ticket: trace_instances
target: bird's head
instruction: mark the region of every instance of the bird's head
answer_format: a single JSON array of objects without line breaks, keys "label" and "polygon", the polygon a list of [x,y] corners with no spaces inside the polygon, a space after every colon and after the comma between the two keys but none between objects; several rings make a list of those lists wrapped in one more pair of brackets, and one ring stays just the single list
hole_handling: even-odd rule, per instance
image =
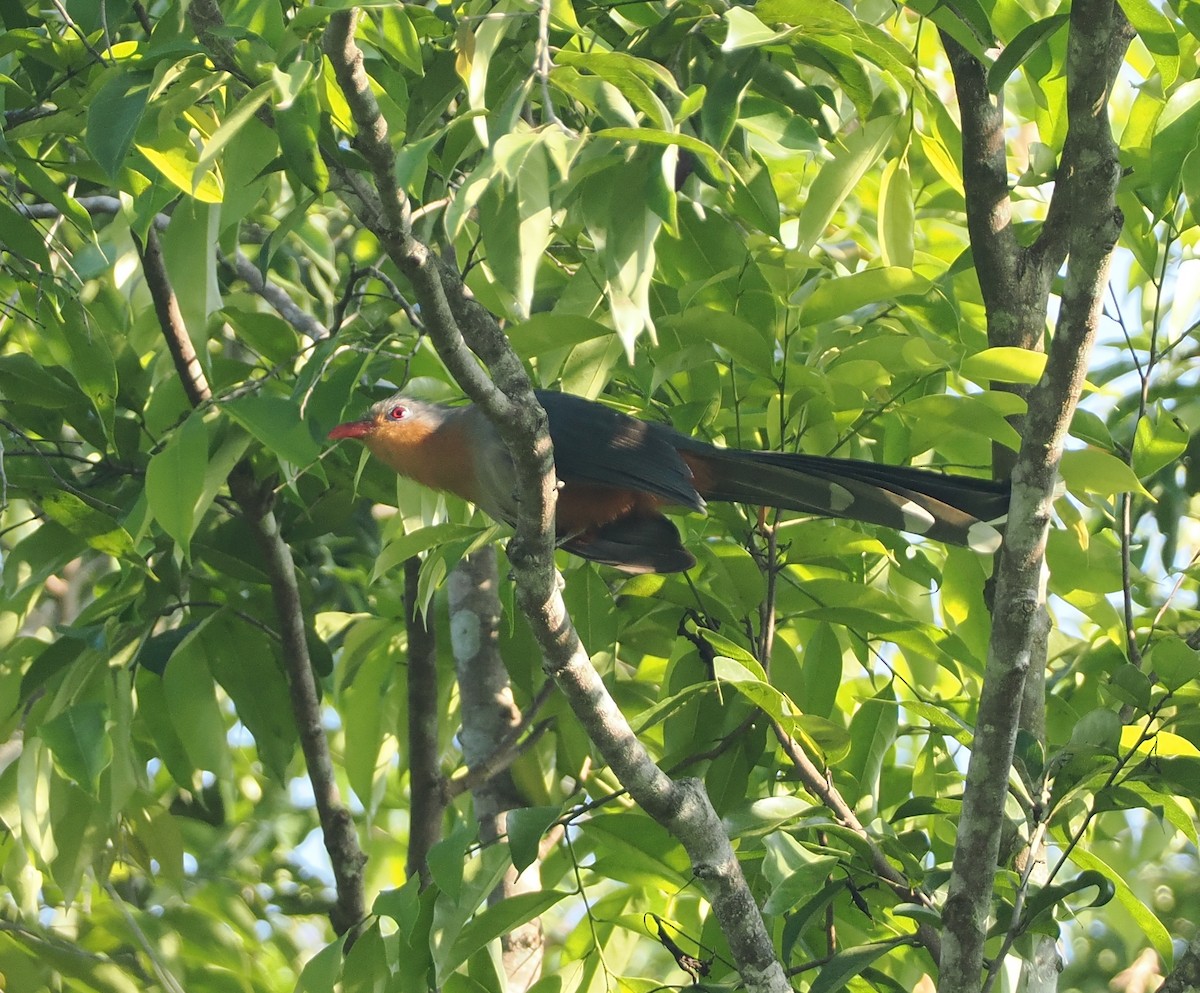
[{"label": "bird's head", "polygon": [[372,440],[387,438],[399,439],[409,435],[423,435],[441,422],[443,410],[440,406],[397,394],[373,405],[362,418],[337,425],[328,434],[329,440],[356,439],[368,443]]},{"label": "bird's head", "polygon": [[452,411],[441,405],[396,394],[373,405],[363,417],[337,425],[327,434],[330,440],[355,439],[363,442],[372,453],[398,471],[409,474],[415,454],[436,445],[438,430]]},{"label": "bird's head", "polygon": [[471,471],[471,452],[466,448],[462,430],[462,415],[469,407],[453,408],[396,394],[373,405],[362,418],[337,425],[327,434],[330,440],[355,439],[362,442],[374,456],[396,471],[434,489],[449,490],[471,500],[477,500],[476,489],[469,478]]}]

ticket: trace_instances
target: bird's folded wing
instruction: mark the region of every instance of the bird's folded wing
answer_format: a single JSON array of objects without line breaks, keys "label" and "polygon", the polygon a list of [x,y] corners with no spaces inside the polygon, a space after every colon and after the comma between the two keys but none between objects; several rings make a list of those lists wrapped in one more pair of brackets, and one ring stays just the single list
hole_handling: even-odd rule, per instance
[{"label": "bird's folded wing", "polygon": [[651,494],[668,504],[684,506],[701,512],[705,502],[696,491],[691,471],[672,443],[677,434],[669,428],[633,418],[597,403],[567,394],[539,390],[536,395],[547,412],[555,454],[556,474],[565,482],[585,482]]}]

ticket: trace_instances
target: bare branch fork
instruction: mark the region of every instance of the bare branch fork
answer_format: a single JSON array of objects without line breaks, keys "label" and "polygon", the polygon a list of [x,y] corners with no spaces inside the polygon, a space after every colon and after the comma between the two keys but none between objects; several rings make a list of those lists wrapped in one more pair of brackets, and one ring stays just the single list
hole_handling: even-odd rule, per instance
[{"label": "bare branch fork", "polygon": [[[323,44],[358,127],[354,145],[371,166],[375,190],[332,160],[331,166],[364,224],[370,228],[415,289],[432,342],[456,380],[494,422],[516,465],[521,514],[508,552],[516,580],[517,602],[529,621],[547,669],[610,767],[642,808],[680,839],[708,896],[747,989],[755,993],[786,993],[791,989],[731,845],[701,783],[693,778],[674,782],[656,766],[609,695],[576,634],[556,584],[553,558],[555,477],[545,415],[535,400],[525,371],[493,318],[468,296],[457,271],[412,235],[408,201],[394,184],[394,156],[383,119],[362,66],[362,54],[354,40],[356,13],[337,13],[331,19]],[[479,360],[485,363],[495,383],[480,369]]]},{"label": "bare branch fork", "polygon": [[[1013,493],[1007,534],[997,565],[994,620],[944,918],[941,989],[978,990],[1008,779],[1020,719],[1033,720],[1045,664],[1045,548],[1058,465],[1072,414],[1076,407],[1100,316],[1111,258],[1122,225],[1115,195],[1120,172],[1107,111],[1108,96],[1133,32],[1114,0],[1083,0],[1071,8],[1066,70],[1068,129],[1054,195],[1040,239],[1028,249],[1021,249],[1012,230],[1006,178],[1002,107],[989,98],[980,64],[950,39],[944,39],[958,88],[965,150],[980,150],[977,158],[965,151],[964,171],[971,236],[988,315],[990,343],[1030,346],[1041,339],[1050,283],[1065,257],[1069,259],[1060,312],[1043,378],[1030,392],[1022,445],[1012,473]],[[1025,715],[1012,705],[1023,699]]]}]

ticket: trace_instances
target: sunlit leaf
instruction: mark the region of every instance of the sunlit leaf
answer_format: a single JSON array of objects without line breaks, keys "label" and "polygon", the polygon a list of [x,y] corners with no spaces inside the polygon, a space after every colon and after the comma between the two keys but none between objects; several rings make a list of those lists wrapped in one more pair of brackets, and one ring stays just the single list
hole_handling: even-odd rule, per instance
[{"label": "sunlit leaf", "polygon": [[825,233],[827,227],[846,198],[868,168],[876,162],[890,141],[898,124],[898,118],[883,115],[872,120],[848,138],[831,160],[823,165],[819,174],[813,182],[799,219],[796,235],[798,253],[806,256]]},{"label": "sunlit leaf", "polygon": [[1133,471],[1125,462],[1113,455],[1095,448],[1065,450],[1060,465],[1060,471],[1068,487],[1073,490],[1108,495],[1125,492],[1134,492],[1150,497]]},{"label": "sunlit leaf", "polygon": [[89,505],[74,493],[59,491],[46,494],[41,501],[43,509],[47,516],[87,542],[89,546],[107,555],[142,562],[136,553],[132,537],[115,519],[108,514]]},{"label": "sunlit leaf", "polygon": [[1047,359],[1045,353],[1014,347],[1001,346],[988,348],[964,359],[960,366],[960,372],[964,377],[982,385],[992,382],[1017,383],[1032,385],[1041,378]]},{"label": "sunlit leaf", "polygon": [[1133,448],[1133,469],[1143,479],[1177,460],[1187,449],[1190,434],[1184,423],[1161,408],[1155,417],[1143,416],[1137,423]]}]

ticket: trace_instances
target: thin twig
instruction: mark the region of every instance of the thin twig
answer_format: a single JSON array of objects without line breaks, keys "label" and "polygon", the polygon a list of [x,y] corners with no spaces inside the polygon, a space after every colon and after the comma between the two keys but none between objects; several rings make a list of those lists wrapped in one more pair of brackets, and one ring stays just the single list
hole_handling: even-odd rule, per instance
[{"label": "thin twig", "polygon": [[[235,466],[228,479],[230,490],[257,541],[279,618],[283,662],[287,673],[291,705],[314,794],[316,807],[337,885],[337,901],[331,912],[331,923],[340,935],[356,927],[366,916],[363,876],[364,857],[356,836],[352,819],[340,798],[322,718],[320,701],[307,644],[306,628],[295,565],[270,504],[271,499],[255,479],[253,468],[244,461]],[[152,226],[140,248],[144,273],[162,333],[193,409],[211,400],[212,393],[186,329],[166,269],[157,235]]]}]

